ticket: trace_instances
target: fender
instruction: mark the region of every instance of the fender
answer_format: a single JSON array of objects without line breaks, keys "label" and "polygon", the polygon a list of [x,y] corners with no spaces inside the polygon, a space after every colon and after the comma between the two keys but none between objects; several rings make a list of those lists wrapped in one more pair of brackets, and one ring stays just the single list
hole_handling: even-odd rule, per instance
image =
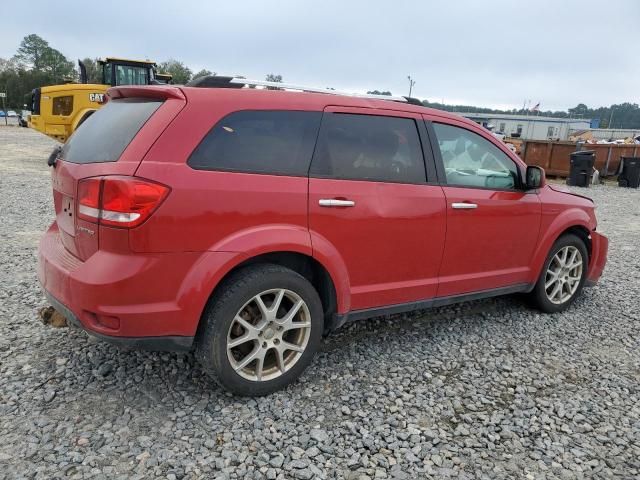
[{"label": "fender", "polygon": [[196,260],[184,278],[175,298],[181,312],[182,321],[187,324],[185,330],[190,332],[190,335],[195,335],[201,318],[207,303],[213,291],[220,282],[230,271],[247,258],[242,252],[203,252],[201,256]]},{"label": "fender", "polygon": [[[572,227],[579,226],[583,227],[591,232],[591,220],[587,212],[580,208],[570,208],[555,216],[555,212],[542,212],[542,226],[541,231],[545,233],[539,240],[538,245],[532,257],[532,271],[533,277],[530,279],[532,284],[536,283],[542,269],[547,256],[553,244],[563,232]],[[552,221],[545,229],[544,224],[550,217],[554,217]]]},{"label": "fender", "polygon": [[307,228],[299,225],[285,224],[267,224],[238,231],[220,240],[210,247],[209,251],[222,252],[242,252],[249,258],[262,254],[280,251],[290,251],[312,256],[311,240]]},{"label": "fender", "polygon": [[313,246],[313,257],[325,267],[331,277],[335,287],[337,299],[337,314],[343,314],[349,312],[351,308],[351,289],[348,271],[345,263],[342,257],[336,248],[325,237],[314,231],[310,231],[311,242]]},{"label": "fender", "polygon": [[304,226],[279,224],[277,225],[268,225],[242,230],[217,242],[195,262],[183,281],[177,296],[177,302],[195,334],[202,313],[211,294],[226,275],[243,262],[262,254],[282,252],[294,252],[315,258],[328,272],[336,288],[338,312],[348,311],[348,298],[344,299],[343,288],[348,288],[348,279],[346,287],[341,282],[348,278],[344,264],[337,266],[313,255],[309,231]]}]

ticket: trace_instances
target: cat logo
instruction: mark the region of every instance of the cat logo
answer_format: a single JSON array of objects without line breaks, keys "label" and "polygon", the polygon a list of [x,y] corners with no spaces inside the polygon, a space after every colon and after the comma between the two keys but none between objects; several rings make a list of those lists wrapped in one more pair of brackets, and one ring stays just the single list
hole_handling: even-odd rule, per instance
[{"label": "cat logo", "polygon": [[89,100],[92,102],[103,103],[104,101],[104,94],[102,93],[90,93],[89,96]]}]

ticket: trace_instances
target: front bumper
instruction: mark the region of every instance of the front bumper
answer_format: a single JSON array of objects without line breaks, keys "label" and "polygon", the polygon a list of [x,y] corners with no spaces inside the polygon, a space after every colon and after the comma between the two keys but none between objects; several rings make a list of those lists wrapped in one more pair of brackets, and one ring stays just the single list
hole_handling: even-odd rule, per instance
[{"label": "front bumper", "polygon": [[608,246],[609,242],[607,237],[592,230],[591,235],[591,256],[585,284],[587,286],[592,286],[596,284],[600,278],[602,274],[606,264],[608,252]]}]

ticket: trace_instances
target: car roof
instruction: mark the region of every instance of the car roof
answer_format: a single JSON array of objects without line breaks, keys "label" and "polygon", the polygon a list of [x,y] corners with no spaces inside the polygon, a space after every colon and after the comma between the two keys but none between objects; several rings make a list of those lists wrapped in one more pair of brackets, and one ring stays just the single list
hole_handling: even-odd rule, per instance
[{"label": "car roof", "polygon": [[397,112],[406,112],[434,117],[444,121],[451,120],[477,128],[478,124],[457,114],[404,102],[338,94],[297,91],[244,88],[212,88],[192,87],[173,85],[154,85],[152,86],[123,86],[110,88],[107,93],[112,98],[141,96],[143,97],[178,98],[185,99],[189,102],[215,103],[224,102],[232,102],[238,110],[251,110],[282,109],[316,111],[322,111],[327,107],[332,106],[386,110]]},{"label": "car roof", "polygon": [[405,102],[339,94],[296,91],[243,88],[204,88],[179,86],[189,101],[205,101],[234,100],[241,104],[246,103],[248,107],[253,104],[255,108],[263,109],[268,108],[284,108],[314,110],[320,111],[329,106],[340,106],[358,108],[365,108],[390,110],[400,112],[408,112],[459,120],[463,119],[472,124],[476,123],[458,115],[447,112]]}]

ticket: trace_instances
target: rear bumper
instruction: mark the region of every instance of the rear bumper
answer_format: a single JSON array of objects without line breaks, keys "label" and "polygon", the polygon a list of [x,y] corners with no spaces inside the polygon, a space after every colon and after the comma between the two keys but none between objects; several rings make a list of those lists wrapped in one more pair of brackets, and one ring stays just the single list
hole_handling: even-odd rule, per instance
[{"label": "rear bumper", "polygon": [[608,237],[593,231],[591,234],[591,257],[585,285],[588,286],[592,286],[596,284],[600,278],[606,265],[608,250]]},{"label": "rear bumper", "polygon": [[49,292],[45,291],[48,302],[73,325],[84,330],[91,335],[99,339],[116,345],[122,348],[133,349],[159,351],[190,351],[193,345],[194,337],[178,336],[148,337],[119,337],[102,334],[86,328],[74,313],[67,307],[52,296]]},{"label": "rear bumper", "polygon": [[202,312],[215,283],[211,272],[221,271],[230,254],[209,252],[193,252],[152,254],[118,253],[99,250],[85,261],[80,260],[67,251],[61,243],[57,225],[55,221],[40,241],[38,271],[39,279],[52,305],[72,323],[76,324],[92,335],[110,342],[130,347],[166,350],[188,350],[192,346]]}]

